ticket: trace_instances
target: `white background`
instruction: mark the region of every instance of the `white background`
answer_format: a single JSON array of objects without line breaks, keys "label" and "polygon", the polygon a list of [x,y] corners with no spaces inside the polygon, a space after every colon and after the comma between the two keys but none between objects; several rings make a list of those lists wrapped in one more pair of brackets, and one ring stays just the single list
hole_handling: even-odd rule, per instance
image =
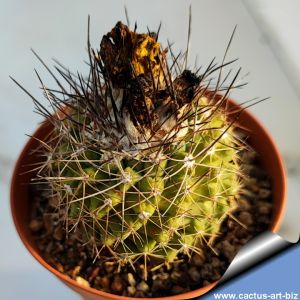
[{"label": "white background", "polygon": [[[30,51],[31,47],[36,50],[43,59],[51,65],[51,58],[55,57],[75,71],[85,72],[87,20],[87,15],[91,14],[91,36],[93,46],[98,48],[101,36],[112,28],[119,19],[125,21],[123,6],[125,1],[73,0],[53,1],[23,0],[0,0],[0,132],[1,139],[0,150],[0,191],[1,195],[0,208],[0,300],[35,299],[80,299],[33,260],[23,247],[12,224],[9,205],[9,182],[14,164],[27,138],[25,134],[31,134],[41,120],[39,116],[33,113],[33,105],[30,99],[12,83],[7,76],[12,75],[40,100],[42,96],[33,68],[36,68],[51,88],[55,85]],[[300,154],[300,102],[299,98],[300,92],[298,85],[300,78],[300,20],[298,14],[300,10],[300,1],[296,0],[200,0],[192,2],[193,19],[192,26],[192,39],[190,60],[191,64],[198,53],[198,62],[205,66],[215,55],[220,61],[234,26],[238,23],[238,29],[228,57],[241,58],[237,65],[243,66],[243,74],[250,73],[246,80],[251,83],[244,90],[232,95],[240,102],[256,97],[264,97],[271,96],[271,100],[256,106],[251,109],[271,132],[284,156],[289,170],[289,198],[287,216],[281,233],[292,238],[300,227],[297,219],[299,214]],[[176,44],[176,49],[185,49],[189,1],[176,0],[152,1],[128,0],[126,3],[132,23],[137,20],[140,30],[146,30],[146,24],[154,31],[162,20],[161,41],[165,42],[167,37]]]}]

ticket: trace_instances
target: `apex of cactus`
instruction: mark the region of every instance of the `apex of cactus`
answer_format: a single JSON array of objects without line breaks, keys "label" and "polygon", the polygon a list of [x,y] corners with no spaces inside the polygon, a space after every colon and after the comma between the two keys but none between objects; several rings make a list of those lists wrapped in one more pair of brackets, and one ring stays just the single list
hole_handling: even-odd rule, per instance
[{"label": "apex of cactus", "polygon": [[[227,87],[219,71],[230,63],[223,62],[219,67],[213,61],[201,75],[199,70],[193,71],[183,68],[185,56],[175,56],[170,48],[162,49],[155,34],[140,34],[118,21],[116,26],[102,38],[99,50],[92,49],[88,41],[90,73],[86,79],[79,75],[72,75],[66,68],[56,67],[68,85],[67,89],[59,82],[60,92],[43,87],[46,96],[56,113],[52,114],[37,101],[36,108],[53,122],[54,130],[43,145],[48,158],[39,170],[37,178],[49,184],[51,196],[58,197],[57,212],[61,215],[68,231],[77,230],[81,240],[109,260],[133,264],[138,259],[172,263],[182,253],[187,255],[200,251],[204,244],[212,244],[219,233],[222,223],[236,208],[235,199],[240,190],[240,169],[238,153],[243,147],[234,133],[234,120],[230,120],[226,106],[228,93],[234,87],[238,72]],[[212,85],[211,73],[219,72],[216,84]],[[168,51],[173,63],[168,63]],[[60,94],[66,99],[61,101]],[[229,78],[230,72],[224,78]],[[225,95],[219,94],[225,90]]]}]

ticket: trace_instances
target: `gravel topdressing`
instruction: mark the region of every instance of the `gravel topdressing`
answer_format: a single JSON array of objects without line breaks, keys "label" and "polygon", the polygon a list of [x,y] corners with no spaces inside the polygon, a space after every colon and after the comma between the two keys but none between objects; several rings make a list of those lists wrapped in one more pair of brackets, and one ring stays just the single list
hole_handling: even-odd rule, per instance
[{"label": "gravel topdressing", "polygon": [[244,185],[243,191],[237,200],[238,207],[233,216],[223,222],[222,232],[211,247],[204,245],[202,251],[189,257],[182,254],[179,260],[169,266],[165,265],[153,270],[157,262],[148,263],[148,279],[145,278],[144,263],[137,261],[134,270],[130,265],[120,268],[115,264],[99,258],[95,259],[92,249],[79,241],[75,233],[65,234],[65,225],[61,223],[55,211],[53,199],[48,199],[44,190],[45,186],[32,185],[32,210],[30,226],[41,254],[45,260],[59,271],[69,276],[80,284],[115,294],[134,297],[158,297],[178,294],[199,288],[220,279],[239,249],[252,237],[268,229],[270,225],[272,214],[272,192],[270,180],[260,165],[256,156],[251,152],[245,151],[241,156],[244,172],[247,178],[243,179]]}]

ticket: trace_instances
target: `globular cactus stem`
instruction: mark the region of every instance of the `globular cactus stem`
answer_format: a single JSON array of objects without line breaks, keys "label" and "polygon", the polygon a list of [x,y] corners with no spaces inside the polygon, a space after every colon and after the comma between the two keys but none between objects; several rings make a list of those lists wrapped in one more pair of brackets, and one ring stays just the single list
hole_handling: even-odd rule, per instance
[{"label": "globular cactus stem", "polygon": [[[177,259],[181,253],[189,255],[194,252],[200,252],[202,247],[207,244],[211,245],[220,232],[223,221],[232,213],[236,206],[235,199],[240,190],[240,168],[238,154],[242,147],[235,135],[233,122],[228,119],[226,107],[227,93],[233,85],[235,77],[223,97],[218,93],[225,88],[222,84],[212,90],[208,84],[210,74],[222,68],[212,65],[201,75],[188,70],[180,70],[178,62],[174,60],[171,68],[167,62],[167,49],[163,51],[154,34],[140,34],[132,31],[120,22],[101,40],[100,51],[89,48],[90,72],[87,80],[80,77],[75,78],[65,69],[57,69],[69,85],[70,93],[64,88],[62,92],[67,100],[61,101],[54,91],[45,88],[45,93],[53,107],[58,109],[58,113],[49,117],[55,127],[47,142],[46,153],[48,158],[39,171],[37,179],[46,181],[50,185],[52,195],[58,198],[58,211],[62,215],[68,230],[77,230],[83,242],[97,248],[97,253],[121,264],[132,264],[139,259],[170,263]],[[44,107],[38,106],[39,110],[45,113]]]}]

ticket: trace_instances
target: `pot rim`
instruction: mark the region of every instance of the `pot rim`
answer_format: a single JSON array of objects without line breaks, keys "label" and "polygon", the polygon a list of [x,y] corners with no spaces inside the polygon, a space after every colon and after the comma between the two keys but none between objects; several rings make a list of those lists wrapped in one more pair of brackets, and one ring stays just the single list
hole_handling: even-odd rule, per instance
[{"label": "pot rim", "polygon": [[[72,287],[79,293],[81,289],[90,295],[103,297],[104,299],[127,300],[137,299],[142,300],[147,300],[151,299],[158,300],[168,299],[173,300],[188,299],[200,296],[210,291],[213,287],[217,285],[219,281],[214,282],[208,285],[191,291],[176,295],[154,298],[140,298],[116,295],[89,287],[82,286],[68,276],[60,272],[50,265],[44,259],[34,248],[24,233],[16,215],[17,206],[15,200],[17,197],[18,192],[15,186],[16,178],[20,175],[19,170],[22,164],[24,158],[31,148],[32,141],[39,131],[50,122],[46,120],[40,124],[40,125],[30,137],[18,158],[11,178],[10,193],[10,203],[13,220],[17,231],[24,245],[34,258],[44,267],[70,287]],[[242,113],[247,114],[253,121],[259,125],[260,129],[267,138],[278,161],[279,172],[282,176],[282,195],[281,206],[276,215],[270,230],[275,233],[279,230],[285,211],[287,195],[287,177],[283,159],[272,137],[269,132],[256,117],[254,117],[252,113],[248,111]],[[235,107],[240,105],[230,99],[229,103]]]}]

